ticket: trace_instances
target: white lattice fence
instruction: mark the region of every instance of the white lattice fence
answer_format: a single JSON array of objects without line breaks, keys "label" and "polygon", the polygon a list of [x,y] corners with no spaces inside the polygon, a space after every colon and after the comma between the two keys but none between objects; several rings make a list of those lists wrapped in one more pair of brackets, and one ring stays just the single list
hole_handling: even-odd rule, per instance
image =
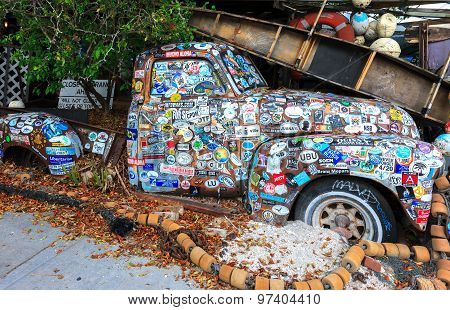
[{"label": "white lattice fence", "polygon": [[11,48],[7,47],[0,47],[0,102],[3,106],[7,106],[11,101],[16,100],[21,100],[24,102],[28,102],[28,87],[25,80],[24,76],[27,71],[27,66],[20,66],[19,63],[10,59]]}]

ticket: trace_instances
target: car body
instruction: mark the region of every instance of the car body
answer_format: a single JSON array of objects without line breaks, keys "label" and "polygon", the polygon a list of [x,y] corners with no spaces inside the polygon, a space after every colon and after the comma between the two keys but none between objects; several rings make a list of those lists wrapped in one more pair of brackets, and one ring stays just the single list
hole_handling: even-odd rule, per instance
[{"label": "car body", "polygon": [[58,175],[63,175],[68,173],[74,166],[76,161],[82,154],[82,146],[78,135],[66,121],[56,116],[47,113],[39,112],[32,112],[30,113],[13,113],[0,117],[0,159],[9,150],[13,148],[19,148],[24,152],[27,150],[36,155],[38,159],[47,165],[51,174]]},{"label": "car body", "polygon": [[[136,58],[133,83],[133,99],[129,111],[127,129],[127,146],[130,183],[146,192],[167,192],[180,195],[229,197],[243,196],[247,210],[258,219],[268,223],[282,225],[287,219],[294,203],[305,186],[317,179],[332,176],[346,176],[378,183],[396,196],[412,224],[419,230],[425,229],[430,209],[433,179],[441,174],[444,161],[443,156],[437,148],[420,140],[417,127],[410,115],[394,104],[374,100],[286,89],[271,90],[249,58],[225,44],[191,42],[167,45],[144,52]],[[369,193],[360,193],[364,199],[372,199]],[[338,183],[342,187],[353,185]],[[383,225],[392,225],[385,221]]]}]

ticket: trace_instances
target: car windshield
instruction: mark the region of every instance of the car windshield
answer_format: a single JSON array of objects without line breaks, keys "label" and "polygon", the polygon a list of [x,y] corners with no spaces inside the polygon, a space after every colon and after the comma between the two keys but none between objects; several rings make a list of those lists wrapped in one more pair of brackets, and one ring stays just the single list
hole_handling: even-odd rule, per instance
[{"label": "car windshield", "polygon": [[229,72],[238,88],[241,92],[259,87],[267,86],[266,83],[254,65],[249,58],[234,51],[227,49],[226,51],[222,52],[221,56],[224,63],[228,71]]}]

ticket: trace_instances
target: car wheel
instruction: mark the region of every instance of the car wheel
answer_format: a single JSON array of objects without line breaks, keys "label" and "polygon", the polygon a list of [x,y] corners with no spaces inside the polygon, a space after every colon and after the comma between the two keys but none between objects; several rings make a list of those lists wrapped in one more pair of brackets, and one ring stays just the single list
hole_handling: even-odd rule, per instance
[{"label": "car wheel", "polygon": [[395,242],[397,239],[397,227],[394,215],[387,201],[375,187],[364,181],[347,178],[326,177],[313,182],[303,189],[295,204],[294,215],[295,220],[300,220],[315,227],[320,227],[332,229],[340,227],[346,229],[352,234],[349,240],[355,240],[364,239],[378,242],[387,241]]}]

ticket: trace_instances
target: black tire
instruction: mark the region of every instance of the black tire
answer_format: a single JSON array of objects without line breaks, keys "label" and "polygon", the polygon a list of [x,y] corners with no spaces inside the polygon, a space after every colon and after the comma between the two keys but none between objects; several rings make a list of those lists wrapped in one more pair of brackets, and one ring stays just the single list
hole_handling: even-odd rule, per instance
[{"label": "black tire", "polygon": [[388,202],[377,189],[364,180],[351,178],[337,177],[323,177],[310,184],[302,190],[294,206],[294,216],[295,220],[300,220],[310,225],[328,228],[336,227],[338,222],[353,233],[351,240],[365,239],[380,242],[397,242],[397,224],[393,213]]}]

